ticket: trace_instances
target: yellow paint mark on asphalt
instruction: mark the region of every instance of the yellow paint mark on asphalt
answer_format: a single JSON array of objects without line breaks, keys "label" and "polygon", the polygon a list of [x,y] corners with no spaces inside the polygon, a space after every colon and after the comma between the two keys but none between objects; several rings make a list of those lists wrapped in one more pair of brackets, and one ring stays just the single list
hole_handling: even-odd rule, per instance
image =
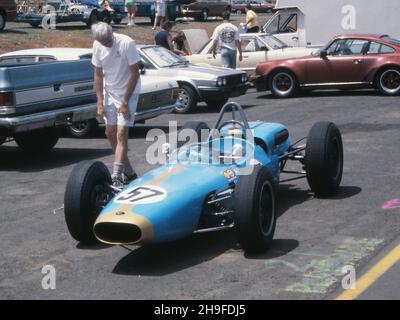
[{"label": "yellow paint mark on asphalt", "polygon": [[400,245],[398,245],[382,259],[376,264],[359,279],[356,283],[355,289],[349,289],[345,291],[336,298],[336,300],[354,300],[377,280],[381,276],[391,268],[395,264],[400,261]]}]

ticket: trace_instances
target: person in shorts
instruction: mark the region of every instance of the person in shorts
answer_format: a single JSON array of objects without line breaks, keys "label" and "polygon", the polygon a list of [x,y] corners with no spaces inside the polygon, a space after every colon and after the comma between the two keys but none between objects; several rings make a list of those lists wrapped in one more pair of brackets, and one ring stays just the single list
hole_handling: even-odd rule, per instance
[{"label": "person in shorts", "polygon": [[166,14],[166,1],[164,0],[154,0],[155,12],[155,16],[153,30],[157,30],[156,29],[158,25],[162,26],[164,22]]},{"label": "person in shorts", "polygon": [[238,29],[236,26],[229,22],[229,18],[230,16],[229,12],[226,11],[222,13],[223,23],[216,27],[212,36],[213,44],[212,50],[214,59],[216,58],[216,51],[219,44],[221,55],[221,62],[222,66],[227,68],[236,69],[237,50],[239,53],[239,61],[242,61],[242,55],[241,46]]},{"label": "person in shorts", "polygon": [[94,40],[92,62],[95,68],[95,74],[94,78],[97,98],[97,111],[98,115],[104,117],[106,128],[106,134],[115,155],[112,174],[113,187],[122,188],[124,183],[128,183],[137,177],[137,176],[127,157],[129,127],[134,126],[135,114],[140,94],[141,86],[139,64],[141,60],[137,50],[135,42],[128,36],[112,32],[112,27],[102,21],[92,26],[92,35]]},{"label": "person in shorts", "polygon": [[134,19],[135,19],[136,9],[136,0],[125,0],[125,4],[128,14],[127,13],[128,22],[128,26],[135,26]]}]

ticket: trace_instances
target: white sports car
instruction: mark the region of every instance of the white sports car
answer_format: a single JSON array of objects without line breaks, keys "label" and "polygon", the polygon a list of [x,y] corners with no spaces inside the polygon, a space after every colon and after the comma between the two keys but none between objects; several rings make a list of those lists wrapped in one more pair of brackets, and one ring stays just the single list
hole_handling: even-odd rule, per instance
[{"label": "white sports car", "polygon": [[[289,47],[281,41],[273,36],[263,33],[245,33],[240,35],[243,58],[241,62],[237,60],[237,69],[244,71],[250,76],[254,74],[258,63],[270,60],[285,59],[310,55],[315,49],[298,47],[295,48]],[[193,64],[220,66],[221,64],[219,52],[214,60],[212,50],[212,42],[208,36],[207,32],[203,29],[189,29],[184,31],[185,35],[192,54],[184,57]]]}]

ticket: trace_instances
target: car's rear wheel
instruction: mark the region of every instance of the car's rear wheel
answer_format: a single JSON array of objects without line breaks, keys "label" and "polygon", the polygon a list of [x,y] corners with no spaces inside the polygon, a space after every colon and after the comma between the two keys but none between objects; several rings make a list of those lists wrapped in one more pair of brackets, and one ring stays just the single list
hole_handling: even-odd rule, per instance
[{"label": "car's rear wheel", "polygon": [[240,177],[234,192],[234,220],[238,242],[245,251],[249,253],[255,253],[266,250],[272,243],[276,225],[276,220],[275,191],[273,177],[266,167],[258,165],[254,167],[254,172],[250,175],[245,175]]},{"label": "car's rear wheel", "polygon": [[294,74],[289,71],[284,70],[280,70],[273,73],[269,79],[269,87],[273,96],[280,98],[285,98],[292,97],[295,93],[298,88],[298,82]]},{"label": "car's rear wheel", "polygon": [[102,162],[96,161],[83,161],[74,167],[69,177],[64,196],[64,210],[65,218],[69,232],[74,239],[83,243],[94,243],[96,240],[93,230],[94,223],[102,208],[109,200],[108,185],[111,184],[111,177],[107,168]]},{"label": "car's rear wheel", "polygon": [[189,121],[191,122],[186,122],[184,125],[180,130],[178,134],[178,140],[177,147],[179,148],[188,143],[199,143],[203,141],[203,139],[201,138],[208,136],[210,129],[207,123],[203,122]]},{"label": "car's rear wheel", "polygon": [[305,154],[305,167],[307,179],[311,190],[318,196],[328,196],[334,194],[339,187],[342,178],[343,166],[343,149],[341,133],[335,124],[331,122],[317,122],[311,129],[308,136]]},{"label": "car's rear wheel", "polygon": [[400,94],[400,69],[393,68],[389,68],[384,70],[379,73],[378,78],[377,85],[379,90],[382,94],[391,96]]},{"label": "car's rear wheel", "polygon": [[24,151],[31,154],[39,154],[46,153],[54,147],[58,141],[59,137],[58,132],[56,127],[51,127],[20,133],[15,135],[14,138],[18,146]]},{"label": "car's rear wheel", "polygon": [[188,113],[194,109],[196,107],[198,99],[197,94],[194,89],[190,86],[186,84],[184,84],[180,86],[179,91],[179,95],[178,100],[179,104],[174,109],[175,113],[179,113],[181,114]]},{"label": "car's rear wheel", "polygon": [[90,120],[74,123],[67,127],[68,132],[70,136],[77,138],[81,138],[89,136],[97,129],[98,125],[98,123],[96,119],[88,119]]}]

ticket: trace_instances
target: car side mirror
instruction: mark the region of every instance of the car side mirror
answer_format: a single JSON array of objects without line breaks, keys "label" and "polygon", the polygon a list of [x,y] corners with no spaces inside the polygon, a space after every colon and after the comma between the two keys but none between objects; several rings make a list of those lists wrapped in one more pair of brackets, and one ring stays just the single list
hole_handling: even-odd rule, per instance
[{"label": "car side mirror", "polygon": [[259,50],[264,51],[268,51],[268,48],[265,46],[263,46],[259,48],[261,49]]},{"label": "car side mirror", "polygon": [[328,54],[327,50],[321,50],[320,53],[320,57],[323,59],[327,58]]},{"label": "car side mirror", "polygon": [[146,72],[144,63],[141,61],[140,60],[138,67],[139,65],[139,70],[141,75],[144,75]]}]

